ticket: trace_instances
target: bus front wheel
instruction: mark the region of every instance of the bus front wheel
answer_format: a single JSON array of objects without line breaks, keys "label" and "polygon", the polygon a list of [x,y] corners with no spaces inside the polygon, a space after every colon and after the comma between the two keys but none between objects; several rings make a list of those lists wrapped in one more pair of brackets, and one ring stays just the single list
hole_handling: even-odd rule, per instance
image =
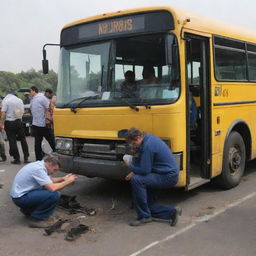
[{"label": "bus front wheel", "polygon": [[221,175],[216,178],[217,184],[221,187],[225,189],[229,189],[234,187],[238,185],[240,182],[244,173],[246,157],[246,151],[244,141],[240,134],[238,132],[234,131],[232,131],[225,143],[223,157],[222,171]]}]

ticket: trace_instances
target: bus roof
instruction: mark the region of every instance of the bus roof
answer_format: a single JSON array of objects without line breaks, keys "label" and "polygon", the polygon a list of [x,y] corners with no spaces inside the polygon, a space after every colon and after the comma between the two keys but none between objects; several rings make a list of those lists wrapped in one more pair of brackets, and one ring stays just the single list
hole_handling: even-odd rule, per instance
[{"label": "bus roof", "polygon": [[256,31],[237,26],[227,23],[223,22],[198,14],[172,7],[162,6],[156,7],[150,7],[140,8],[125,10],[121,10],[114,12],[109,13],[105,13],[98,15],[75,21],[64,26],[63,29],[85,23],[100,20],[126,15],[134,14],[139,13],[144,13],[154,11],[158,11],[162,10],[169,11],[174,16],[175,27],[179,29],[183,28],[187,28],[198,32],[219,35],[240,40],[256,43]]}]

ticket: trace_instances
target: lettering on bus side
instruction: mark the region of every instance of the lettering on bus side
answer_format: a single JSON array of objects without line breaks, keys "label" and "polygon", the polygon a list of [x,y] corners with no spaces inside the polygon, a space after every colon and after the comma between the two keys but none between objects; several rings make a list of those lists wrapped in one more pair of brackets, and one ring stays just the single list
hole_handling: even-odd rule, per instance
[{"label": "lettering on bus side", "polygon": [[224,89],[222,93],[223,97],[228,97],[229,95],[229,90],[228,89]]},{"label": "lettering on bus side", "polygon": [[98,28],[98,34],[100,35],[116,33],[122,32],[129,31],[133,30],[133,20],[131,19],[122,19],[124,20],[113,21],[101,23],[99,23]]},{"label": "lettering on bus side", "polygon": [[229,95],[229,90],[227,89],[222,89],[222,86],[217,86],[215,87],[214,96],[219,96],[228,97]]},{"label": "lettering on bus side", "polygon": [[217,96],[221,96],[222,92],[222,86],[216,86],[215,89],[215,91],[214,95]]}]

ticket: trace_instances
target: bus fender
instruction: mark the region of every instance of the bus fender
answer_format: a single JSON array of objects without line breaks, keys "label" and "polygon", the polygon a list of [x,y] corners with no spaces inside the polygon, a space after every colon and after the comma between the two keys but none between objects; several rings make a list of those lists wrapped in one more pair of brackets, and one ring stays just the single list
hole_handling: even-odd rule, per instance
[{"label": "bus fender", "polygon": [[249,126],[244,120],[240,119],[236,120],[230,125],[230,126],[227,131],[224,142],[223,147],[225,146],[225,142],[226,142],[231,132],[235,131],[239,133],[242,137],[244,141],[246,149],[246,156],[247,160],[250,160],[251,158],[251,154],[252,150],[251,149],[252,147],[251,142],[252,144],[251,133],[249,127]]}]

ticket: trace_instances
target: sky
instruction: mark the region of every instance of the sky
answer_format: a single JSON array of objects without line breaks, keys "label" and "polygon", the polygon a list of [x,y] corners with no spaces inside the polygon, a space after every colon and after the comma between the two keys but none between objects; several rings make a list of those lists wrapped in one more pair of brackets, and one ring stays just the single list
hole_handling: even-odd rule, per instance
[{"label": "sky", "polygon": [[[245,0],[241,1],[235,0],[105,0],[24,0],[0,0],[0,71],[7,71],[17,73],[33,69],[38,70],[42,69],[41,65],[42,59],[42,48],[45,43],[59,43],[60,31],[64,25],[73,21],[99,14],[126,9],[149,6],[171,6],[180,8],[204,15],[212,18],[232,24],[255,30],[256,36],[256,1],[252,0]],[[59,47],[47,47],[47,58],[49,62],[50,69],[58,71],[58,63]]]}]

